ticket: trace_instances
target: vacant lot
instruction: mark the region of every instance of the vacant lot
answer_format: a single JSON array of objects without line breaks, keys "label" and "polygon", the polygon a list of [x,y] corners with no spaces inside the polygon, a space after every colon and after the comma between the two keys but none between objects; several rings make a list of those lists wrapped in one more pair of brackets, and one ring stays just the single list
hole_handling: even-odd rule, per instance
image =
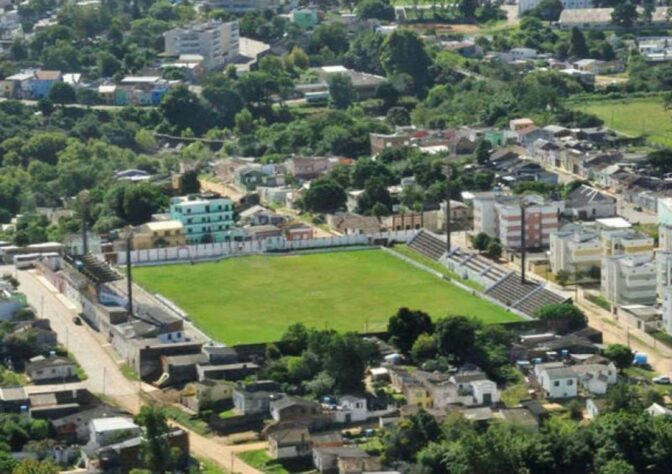
[{"label": "vacant lot", "polygon": [[664,110],[662,98],[657,97],[615,100],[576,103],[570,104],[572,108],[596,115],[604,121],[605,126],[631,136],[646,135],[651,142],[667,146],[672,146],[672,112]]},{"label": "vacant lot", "polygon": [[215,339],[231,344],[278,340],[288,325],[301,321],[311,327],[335,329],[341,331],[375,331],[385,329],[388,318],[401,306],[428,311],[435,319],[452,313],[477,317],[487,323],[517,320],[516,316],[455,286],[379,250],[367,250],[291,256],[260,256],[235,258],[215,263],[136,268],[135,273],[137,281],[151,291],[159,293],[173,301],[188,313],[195,324]]}]

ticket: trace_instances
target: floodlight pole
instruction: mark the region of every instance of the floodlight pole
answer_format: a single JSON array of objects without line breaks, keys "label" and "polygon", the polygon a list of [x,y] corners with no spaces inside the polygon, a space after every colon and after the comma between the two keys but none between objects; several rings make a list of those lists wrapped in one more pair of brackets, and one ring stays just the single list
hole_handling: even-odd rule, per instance
[{"label": "floodlight pole", "polygon": [[87,213],[89,194],[87,190],[82,190],[79,196],[80,200],[82,228],[82,255],[87,255],[88,253],[87,225]]},{"label": "floodlight pole", "polygon": [[521,284],[525,285],[525,277],[526,265],[525,261],[526,257],[526,230],[525,226],[526,216],[526,204],[523,197],[520,202],[521,216],[521,221],[520,219],[521,227]]},{"label": "floodlight pole", "polygon": [[451,203],[450,180],[452,176],[452,170],[447,163],[444,171],[446,178],[446,193],[445,197],[446,201],[445,220],[446,220],[446,251],[449,255],[452,247],[451,242]]},{"label": "floodlight pole", "polygon": [[128,226],[125,233],[126,241],[126,269],[127,287],[128,309],[128,313],[131,318],[133,315],[133,303],[132,280],[132,271],[131,252],[133,232],[132,228]]}]

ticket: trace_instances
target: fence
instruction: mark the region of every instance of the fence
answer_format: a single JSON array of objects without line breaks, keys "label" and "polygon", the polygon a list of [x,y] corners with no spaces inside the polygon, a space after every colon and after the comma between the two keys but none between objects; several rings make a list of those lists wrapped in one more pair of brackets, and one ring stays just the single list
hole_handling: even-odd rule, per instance
[{"label": "fence", "polygon": [[[230,242],[182,246],[141,250],[135,250],[131,252],[131,260],[133,264],[147,265],[186,261],[195,261],[214,260],[227,257],[276,252],[286,252],[337,247],[372,245],[382,242],[405,242],[418,232],[414,230],[403,230],[377,233],[368,235],[364,234],[338,236],[301,240],[271,239],[237,242]],[[126,253],[122,251],[116,253],[116,262],[121,265],[126,264]]]}]

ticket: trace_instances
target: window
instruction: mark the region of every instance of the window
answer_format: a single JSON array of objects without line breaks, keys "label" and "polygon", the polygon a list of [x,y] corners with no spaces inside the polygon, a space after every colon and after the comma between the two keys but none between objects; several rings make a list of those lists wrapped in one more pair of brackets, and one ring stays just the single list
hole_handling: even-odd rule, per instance
[{"label": "window", "polygon": [[556,387],[559,387],[560,386],[560,382],[558,381],[554,381],[554,384],[552,384]]},{"label": "window", "polygon": [[573,384],[573,380],[571,379],[569,380],[567,380],[567,384],[568,386],[572,386]]}]

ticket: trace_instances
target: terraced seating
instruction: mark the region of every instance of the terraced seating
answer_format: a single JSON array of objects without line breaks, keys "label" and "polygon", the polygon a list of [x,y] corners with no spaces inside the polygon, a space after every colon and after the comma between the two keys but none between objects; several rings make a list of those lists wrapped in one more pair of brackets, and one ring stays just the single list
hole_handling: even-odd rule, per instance
[{"label": "terraced seating", "polygon": [[507,276],[486,291],[486,294],[502,302],[507,306],[511,306],[522,300],[526,297],[533,291],[539,289],[540,284],[530,281],[526,281],[525,284],[521,283],[521,276],[519,272],[513,272]]},{"label": "terraced seating", "polygon": [[437,261],[442,257],[446,250],[446,244],[440,239],[423,230],[422,230],[409,242],[408,246],[431,259]]},{"label": "terraced seating", "polygon": [[557,304],[566,302],[568,298],[562,295],[556,293],[545,288],[540,288],[539,290],[532,293],[527,297],[521,301],[520,301],[513,307],[524,313],[533,316],[538,309],[549,304]]}]

